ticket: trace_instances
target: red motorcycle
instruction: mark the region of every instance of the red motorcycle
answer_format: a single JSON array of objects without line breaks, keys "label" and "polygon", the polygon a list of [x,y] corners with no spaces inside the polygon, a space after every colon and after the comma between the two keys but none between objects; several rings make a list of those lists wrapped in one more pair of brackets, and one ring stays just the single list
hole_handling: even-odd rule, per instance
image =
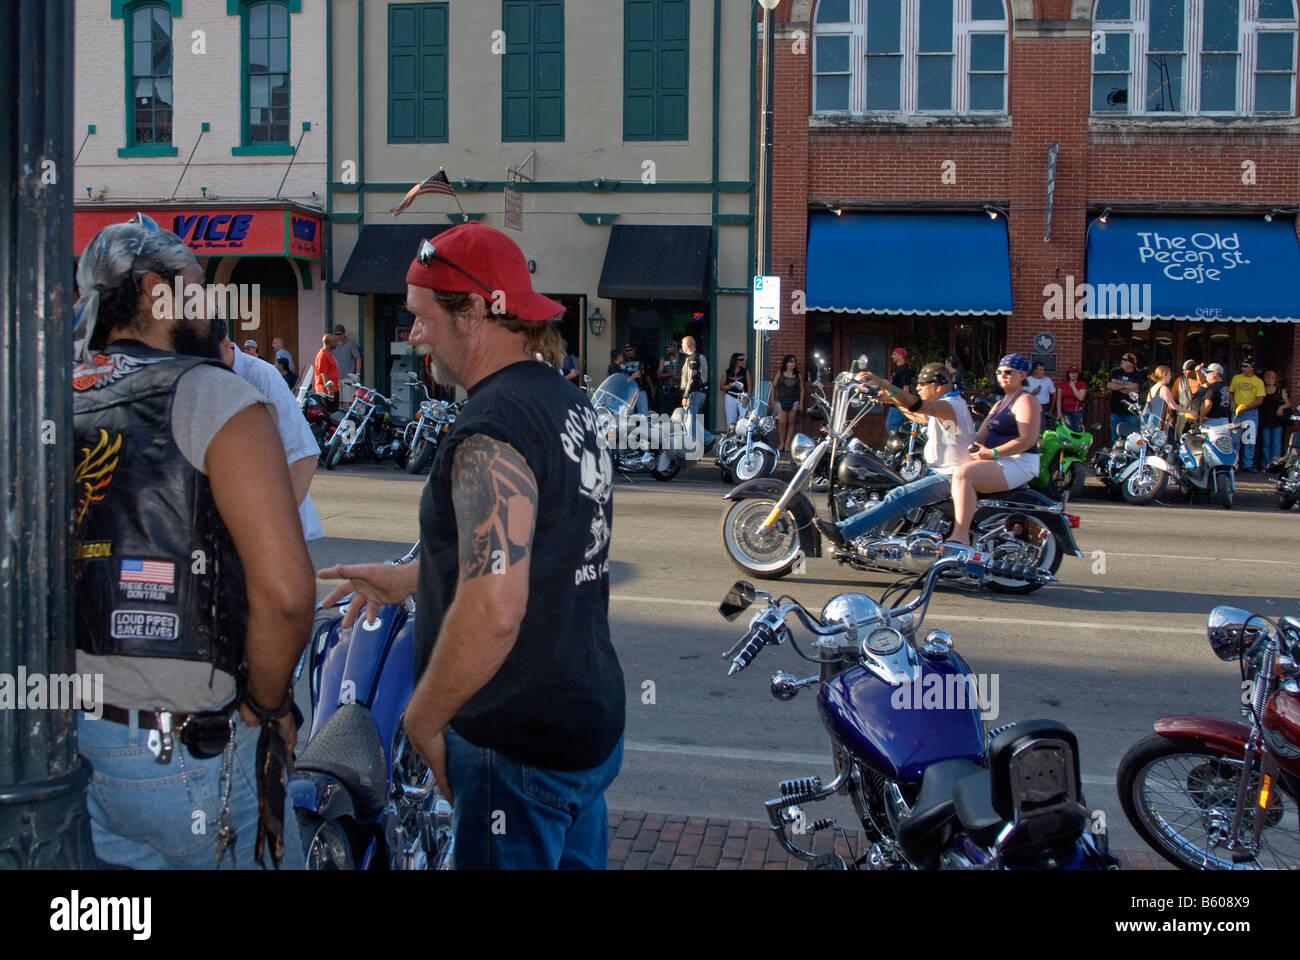
[{"label": "red motorcycle", "polygon": [[1164,858],[1184,869],[1209,870],[1254,869],[1300,869],[1300,664],[1300,619],[1287,616],[1274,621],[1232,606],[1218,606],[1209,613],[1207,632],[1212,651],[1223,661],[1241,663],[1243,716],[1249,724],[1201,716],[1165,716],[1155,723],[1156,734],[1133,745],[1120,762],[1116,784],[1124,812],[1139,834]]}]

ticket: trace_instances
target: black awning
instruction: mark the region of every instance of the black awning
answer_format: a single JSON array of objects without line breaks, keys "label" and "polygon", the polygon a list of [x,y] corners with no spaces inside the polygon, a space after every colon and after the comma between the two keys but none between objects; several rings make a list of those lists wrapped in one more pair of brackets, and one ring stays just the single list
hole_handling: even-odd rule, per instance
[{"label": "black awning", "polygon": [[712,228],[708,226],[658,225],[624,225],[614,224],[611,231],[598,289],[600,298],[653,299],[708,301],[711,290],[711,250]]},{"label": "black awning", "polygon": [[360,295],[373,294],[406,294],[406,273],[419,248],[421,242],[450,228],[450,224],[406,223],[408,224],[364,225],[337,285],[337,289],[343,293]]}]

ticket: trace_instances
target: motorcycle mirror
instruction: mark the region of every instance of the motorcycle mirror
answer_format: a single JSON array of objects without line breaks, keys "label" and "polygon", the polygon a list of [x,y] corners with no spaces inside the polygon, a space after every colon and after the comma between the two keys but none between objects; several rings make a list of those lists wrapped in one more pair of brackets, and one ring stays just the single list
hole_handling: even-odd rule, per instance
[{"label": "motorcycle mirror", "polygon": [[718,611],[727,621],[733,621],[754,602],[756,595],[754,586],[750,581],[738,580],[730,589],[719,606]]},{"label": "motorcycle mirror", "polygon": [[1219,659],[1229,662],[1237,660],[1241,657],[1244,647],[1257,641],[1265,628],[1261,620],[1261,626],[1247,629],[1245,624],[1252,619],[1257,619],[1249,611],[1228,605],[1220,605],[1212,609],[1207,620],[1207,636],[1213,652]]}]

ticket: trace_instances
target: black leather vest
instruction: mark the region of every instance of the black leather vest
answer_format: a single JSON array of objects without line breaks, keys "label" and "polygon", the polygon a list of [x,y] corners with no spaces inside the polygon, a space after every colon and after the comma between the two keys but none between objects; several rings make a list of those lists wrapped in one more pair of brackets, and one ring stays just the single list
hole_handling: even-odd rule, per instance
[{"label": "black leather vest", "polygon": [[212,663],[217,668],[233,674],[243,661],[248,605],[242,565],[214,503],[207,477],[187,462],[172,437],[171,412],[176,385],[182,374],[203,363],[225,368],[215,361],[158,351],[133,341],[118,341],[96,355],[91,366],[78,365],[73,374],[76,451],[74,533],[76,572],[77,648],[92,654],[170,658]]}]

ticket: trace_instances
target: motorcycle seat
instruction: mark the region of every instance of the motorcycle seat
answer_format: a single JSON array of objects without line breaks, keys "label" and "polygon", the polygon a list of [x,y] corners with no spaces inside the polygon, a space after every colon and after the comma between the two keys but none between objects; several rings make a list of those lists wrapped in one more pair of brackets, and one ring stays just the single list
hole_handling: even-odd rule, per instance
[{"label": "motorcycle seat", "polygon": [[923,869],[933,868],[941,851],[951,840],[958,824],[954,801],[954,791],[958,783],[965,778],[977,776],[987,782],[989,773],[986,769],[967,759],[957,758],[936,763],[925,769],[920,790],[910,815],[898,822],[896,832],[898,841],[909,861]]},{"label": "motorcycle seat", "polygon": [[335,777],[350,791],[362,815],[373,814],[382,808],[387,798],[387,777],[385,752],[374,720],[369,711],[359,703],[343,703],[310,740],[295,763],[297,769],[320,772]]}]

